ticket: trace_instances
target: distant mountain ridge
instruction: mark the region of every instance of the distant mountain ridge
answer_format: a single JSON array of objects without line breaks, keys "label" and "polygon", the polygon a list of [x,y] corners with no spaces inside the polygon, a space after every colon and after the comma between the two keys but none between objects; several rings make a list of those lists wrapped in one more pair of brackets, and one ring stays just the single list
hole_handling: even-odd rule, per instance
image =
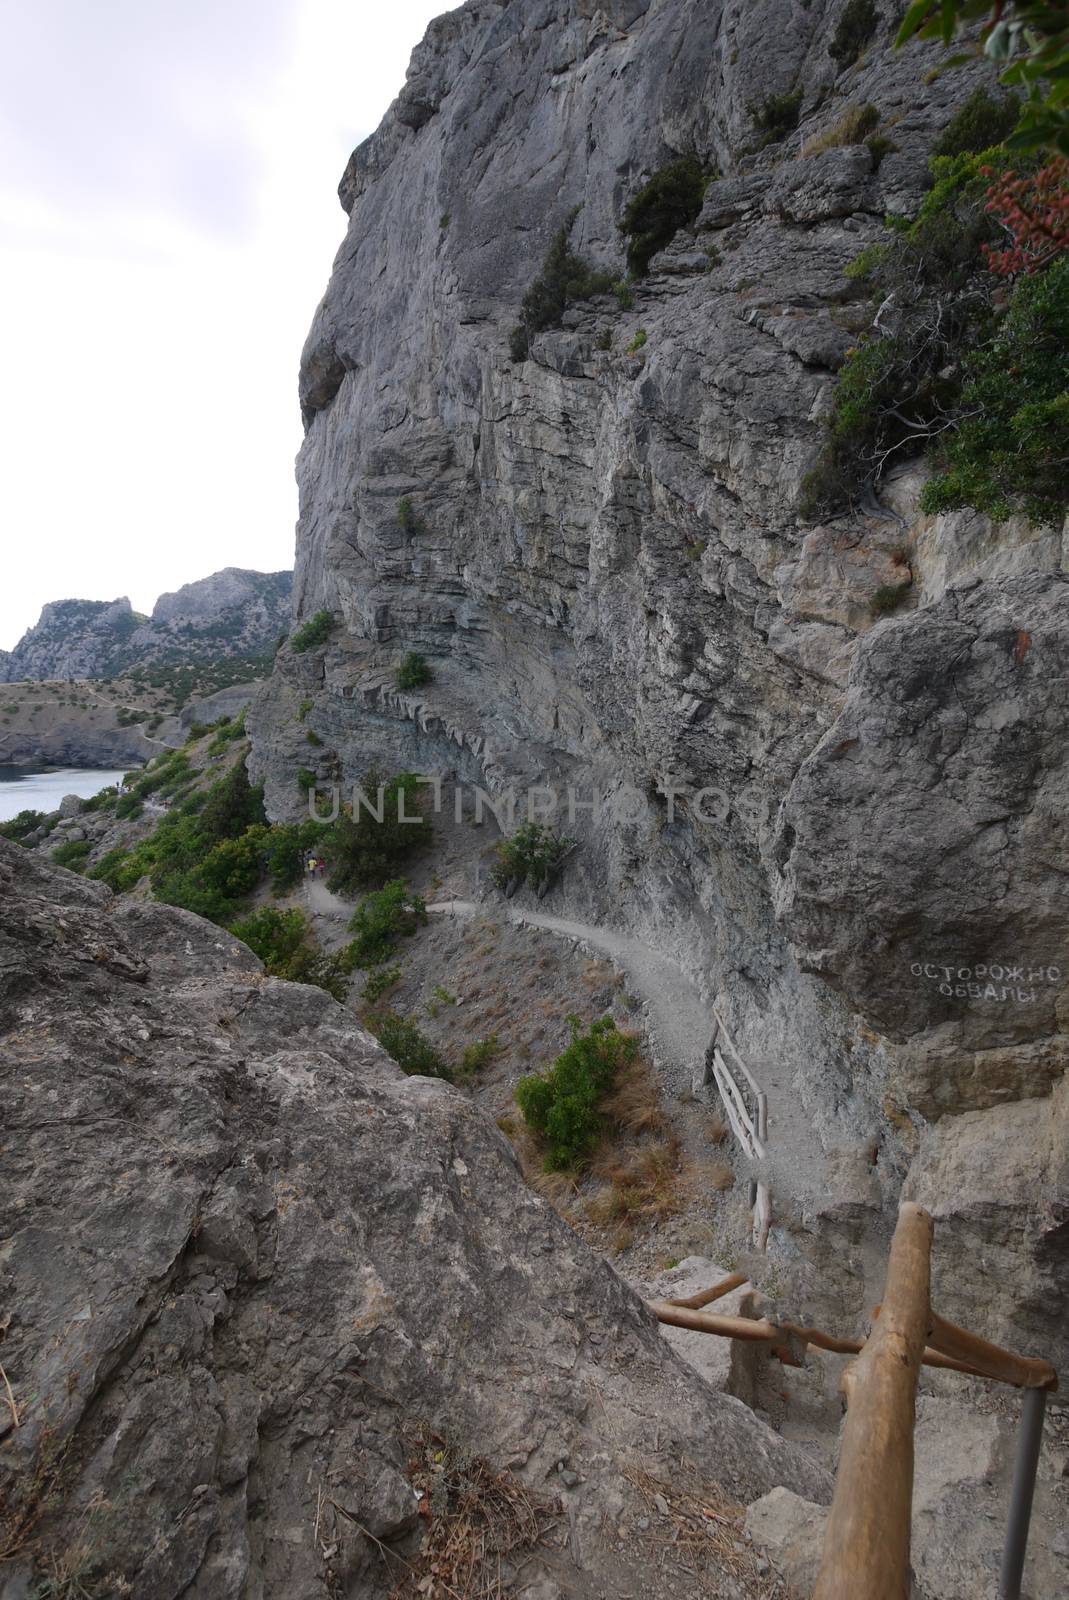
[{"label": "distant mountain ridge", "polygon": [[134,611],[127,596],[109,602],[67,599],[45,604],[39,620],[10,652],[0,651],[0,682],[113,678],[129,672],[165,666],[195,665],[230,657],[253,658],[270,655],[280,635],[290,630],[292,572],[264,573],[231,567],[160,596],[149,619]]}]

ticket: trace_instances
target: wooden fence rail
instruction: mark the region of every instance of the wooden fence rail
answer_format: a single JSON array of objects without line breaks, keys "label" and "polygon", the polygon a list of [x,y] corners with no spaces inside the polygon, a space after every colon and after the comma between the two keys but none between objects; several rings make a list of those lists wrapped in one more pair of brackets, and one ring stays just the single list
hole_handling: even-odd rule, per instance
[{"label": "wooden fence rail", "polygon": [[734,1272],[710,1289],[681,1300],[649,1303],[660,1322],[742,1341],[765,1343],[784,1364],[799,1365],[808,1345],[857,1357],[843,1374],[842,1387],[848,1407],[815,1600],[907,1600],[910,1592],[910,1537],[916,1384],[921,1365],[952,1370],[1021,1388],[1024,1396],[1008,1528],[999,1587],[999,1600],[1019,1600],[1046,1395],[1057,1388],[1057,1374],[1050,1362],[1009,1352],[936,1315],[930,1305],[931,1216],[910,1202],[901,1203],[890,1254],[884,1300],[875,1312],[868,1340],[842,1338],[789,1322],[720,1315],[702,1309],[747,1280]]}]

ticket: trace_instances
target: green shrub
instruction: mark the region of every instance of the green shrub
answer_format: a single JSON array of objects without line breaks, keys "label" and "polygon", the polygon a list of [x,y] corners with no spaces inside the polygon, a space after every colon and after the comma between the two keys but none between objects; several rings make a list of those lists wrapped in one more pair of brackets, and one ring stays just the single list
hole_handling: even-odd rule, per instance
[{"label": "green shrub", "polygon": [[46,814],[38,810],[24,809],[18,813],[16,817],[0,824],[0,835],[14,841],[20,842],[29,834],[35,831],[46,822]]},{"label": "green shrub", "polygon": [[529,823],[523,825],[512,835],[498,844],[496,852],[497,859],[492,874],[493,881],[498,888],[504,889],[511,883],[527,884],[536,890],[548,881],[576,841],[562,836],[543,824]]},{"label": "green shrub", "polygon": [[574,303],[611,290],[615,284],[611,274],[597,270],[571,249],[568,241],[571,228],[579,212],[576,208],[554,236],[546,255],[542,269],[525,294],[521,306],[521,322],[513,329],[510,339],[510,354],[514,363],[527,359],[531,339],[535,333],[559,325],[565,310]]},{"label": "green shrub", "polygon": [[646,274],[653,256],[667,245],[679,230],[693,222],[700,212],[707,182],[700,162],[691,155],[671,162],[658,170],[626,206],[619,229],[628,238],[627,261],[629,270],[636,277]]},{"label": "green shrub", "polygon": [[910,580],[897,584],[882,585],[875,592],[870,603],[870,614],[874,619],[893,613],[904,601],[912,586]]},{"label": "green shrub", "polygon": [[400,981],[402,969],[398,962],[388,966],[381,966],[369,972],[362,991],[362,999],[369,1005],[375,1005]]},{"label": "green shrub", "polygon": [[420,1030],[412,1019],[402,1017],[393,1012],[388,1011],[369,1020],[369,1026],[385,1050],[407,1074],[429,1076],[452,1082],[452,1074],[442,1055]]},{"label": "green shrub", "polygon": [[53,862],[60,866],[76,871],[81,871],[89,854],[91,847],[89,841],[67,841],[54,849],[51,853]]},{"label": "green shrub", "polygon": [[821,451],[803,486],[802,515],[822,515],[853,499],[880,474],[889,460],[919,453],[956,407],[961,384],[960,362],[967,348],[985,342],[993,325],[991,288],[996,281],[986,270],[981,247],[997,237],[996,227],[985,207],[991,173],[1007,166],[1006,151],[931,160],[933,183],[914,221],[889,218],[889,239],[866,248],[846,271],[884,301],[891,295],[894,308],[894,337],[880,330],[849,351],[837,378],[831,413]]},{"label": "green shrub", "polygon": [[355,936],[348,948],[348,957],[352,965],[366,968],[382,964],[393,954],[401,938],[413,935],[419,926],[427,924],[428,916],[423,899],[411,892],[406,880],[399,878],[388,883],[380,890],[368,896],[356,910],[349,923],[349,931]]},{"label": "green shrub", "polygon": [[247,918],[231,924],[230,931],[250,947],[264,963],[269,974],[284,980],[318,986],[341,1002],[346,998],[348,983],[344,965],[337,955],[327,955],[318,946],[304,912],[298,908],[284,911],[268,906]]},{"label": "green shrub", "polygon": [[304,869],[304,851],[315,846],[325,831],[325,826],[310,818],[299,824],[277,824],[270,829],[265,839],[264,862],[274,893],[282,893],[301,881]]},{"label": "green shrub", "polygon": [[115,848],[104,855],[86,874],[89,878],[103,882],[117,894],[126,892],[136,884],[144,874],[145,869],[135,862],[130,852],[122,848]]},{"label": "green shrub", "polygon": [[464,1077],[473,1077],[496,1058],[500,1052],[500,1045],[497,1033],[493,1032],[485,1038],[475,1041],[464,1048],[461,1060],[460,1075]]},{"label": "green shrub", "polygon": [[199,821],[199,830],[210,842],[239,837],[249,826],[266,826],[262,785],[251,786],[244,760],[239,760],[209,791]]},{"label": "green shrub", "polygon": [[409,495],[404,495],[398,500],[396,521],[405,533],[410,535],[420,533],[424,528],[424,524],[415,509],[412,499]]},{"label": "green shrub", "polygon": [[115,814],[118,819],[133,819],[139,817],[143,811],[143,803],[137,794],[132,792],[120,794],[115,807]]},{"label": "green shrub", "polygon": [[1002,143],[1015,128],[1020,112],[1020,101],[1016,95],[993,95],[981,84],[956,112],[932,148],[932,154],[938,157],[950,157],[962,154],[979,154]]},{"label": "green shrub", "polygon": [[546,1143],[545,1170],[561,1170],[577,1166],[590,1151],[605,1126],[599,1108],[601,1102],[612,1088],[619,1068],[637,1057],[639,1043],[634,1036],[622,1034],[608,1015],[592,1023],[584,1034],[577,1018],[570,1018],[572,1041],[547,1073],[525,1076],[516,1086],[515,1097],[528,1127]]},{"label": "green shrub", "polygon": [[749,112],[761,137],[758,142],[758,148],[780,141],[798,126],[804,92],[800,89],[793,92],[766,96],[762,102],[750,105]]},{"label": "green shrub", "polygon": [[290,645],[293,653],[304,653],[311,649],[316,649],[325,644],[338,625],[337,621],[330,611],[320,610],[311,619],[296,630],[291,636]]},{"label": "green shrub", "polygon": [[303,722],[308,713],[314,707],[314,700],[310,698],[306,698],[301,701],[298,710],[298,720]]},{"label": "green shrub", "polygon": [[296,781],[298,786],[302,792],[307,793],[315,787],[318,781],[317,774],[310,769],[302,767],[297,770]]},{"label": "green shrub", "polygon": [[387,783],[373,770],[363,779],[363,788],[375,810],[373,814],[361,803],[355,816],[346,808],[324,833],[320,841],[325,859],[331,863],[330,887],[335,893],[346,894],[382,885],[400,866],[429,844],[434,834],[429,819],[418,811],[421,787],[415,774],[400,773]]},{"label": "green shrub", "polygon": [[395,672],[395,680],[397,688],[402,691],[410,691],[424,686],[433,680],[433,673],[425,657],[417,652],[408,651],[402,659]]},{"label": "green shrub", "polygon": [[1069,257],[1063,255],[1043,273],[1018,279],[1008,310],[990,339],[965,354],[956,430],[939,436],[934,454],[942,471],[924,487],[921,504],[927,513],[971,506],[999,521],[1020,510],[1034,523],[1058,525],[1069,508]]},{"label": "green shrub", "polygon": [[307,742],[314,747],[321,747],[323,744],[323,740],[312,728],[306,730],[305,738]]},{"label": "green shrub", "polygon": [[92,813],[113,808],[116,803],[119,792],[117,786],[111,785],[102,789],[83,803],[82,812]]},{"label": "green shrub", "polygon": [[645,330],[638,329],[628,347],[628,353],[633,354],[642,348],[647,342],[647,334]]},{"label": "green shrub", "polygon": [[879,20],[879,15],[873,0],[847,0],[828,48],[828,53],[841,70],[853,64],[858,58],[875,33]]}]

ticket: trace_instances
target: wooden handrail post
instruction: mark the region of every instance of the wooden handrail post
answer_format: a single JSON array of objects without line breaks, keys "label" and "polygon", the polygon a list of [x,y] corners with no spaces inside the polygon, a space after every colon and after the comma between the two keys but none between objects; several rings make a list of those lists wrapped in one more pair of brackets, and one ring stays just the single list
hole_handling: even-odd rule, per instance
[{"label": "wooden handrail post", "polygon": [[913,1476],[916,1384],[930,1322],[930,1266],[932,1219],[923,1209],[907,1201],[901,1205],[891,1249],[881,1315],[877,1326],[853,1367],[849,1404],[815,1600],[908,1600],[910,1588],[910,1534]]}]

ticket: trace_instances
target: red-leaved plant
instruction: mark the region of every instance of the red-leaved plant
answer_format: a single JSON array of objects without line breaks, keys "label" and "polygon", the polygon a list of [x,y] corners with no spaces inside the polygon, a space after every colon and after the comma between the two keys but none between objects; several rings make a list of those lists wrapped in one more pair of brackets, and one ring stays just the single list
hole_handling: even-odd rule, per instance
[{"label": "red-leaved plant", "polygon": [[[1058,156],[1027,175],[1019,176],[1012,171],[999,174],[988,190],[986,207],[1009,233],[1011,243],[1002,250],[985,244],[983,248],[989,268],[1000,276],[1013,276],[1020,273],[1033,274],[1041,270],[1062,252],[1069,251],[1069,158]],[[992,168],[981,168],[983,175],[995,176]]]}]

